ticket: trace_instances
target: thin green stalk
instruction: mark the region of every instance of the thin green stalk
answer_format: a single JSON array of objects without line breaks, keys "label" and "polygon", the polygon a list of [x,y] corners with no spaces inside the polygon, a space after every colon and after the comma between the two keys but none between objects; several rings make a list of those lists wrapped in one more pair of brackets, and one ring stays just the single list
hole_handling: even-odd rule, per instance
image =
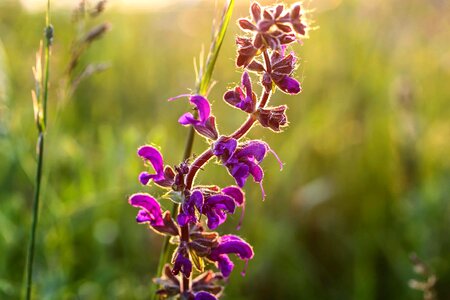
[{"label": "thin green stalk", "polygon": [[[38,132],[37,147],[37,164],[35,182],[35,190],[33,202],[33,211],[29,245],[27,257],[26,270],[26,299],[31,300],[32,280],[34,256],[38,222],[39,210],[40,194],[44,154],[45,130],[46,130],[47,112],[48,87],[49,71],[50,51],[53,35],[53,29],[50,24],[50,0],[47,1],[46,26],[45,34],[46,38],[44,60],[43,84],[40,83],[36,91],[37,103],[38,103],[37,108],[36,120]],[[41,96],[40,87],[42,88],[42,94]],[[36,72],[40,72],[43,70],[36,70]]]},{"label": "thin green stalk", "polygon": [[44,141],[44,135],[41,131],[38,136],[37,147],[37,163],[35,187],[34,199],[33,206],[33,215],[31,229],[31,234],[29,246],[28,250],[27,265],[26,293],[26,298],[27,300],[31,299],[32,275],[34,256],[36,232],[38,221],[39,199],[41,182],[43,161]]},{"label": "thin green stalk", "polygon": [[[205,69],[201,69],[197,79],[196,90],[197,94],[205,95],[207,92],[211,82],[212,75],[218,55],[220,51],[232,13],[234,6],[234,0],[229,0],[225,6],[220,25],[214,36],[213,40],[211,44],[206,63]],[[160,275],[164,266],[169,258],[169,237],[166,236],[163,241],[163,245],[158,264],[156,276]],[[183,161],[187,160],[192,155],[192,151],[195,135],[195,131],[193,127],[190,127],[183,156]],[[151,299],[156,299],[156,284],[151,285]],[[177,213],[179,205],[173,203],[171,212],[173,217],[175,217]]]}]

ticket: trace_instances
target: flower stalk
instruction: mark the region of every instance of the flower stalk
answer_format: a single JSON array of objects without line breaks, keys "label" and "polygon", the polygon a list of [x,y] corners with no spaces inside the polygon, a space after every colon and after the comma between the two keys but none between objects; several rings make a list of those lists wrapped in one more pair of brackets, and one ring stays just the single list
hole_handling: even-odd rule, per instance
[{"label": "flower stalk", "polygon": [[[252,19],[240,19],[238,24],[248,36],[237,37],[238,53],[236,65],[244,69],[240,86],[226,92],[222,98],[227,104],[248,114],[247,120],[235,131],[228,135],[221,135],[216,125],[216,119],[212,112],[210,103],[204,95],[205,88],[200,87],[195,95],[183,95],[169,99],[170,101],[188,96],[190,104],[194,106],[195,114],[188,112],[182,115],[177,122],[184,126],[190,126],[190,132],[183,161],[179,165],[171,166],[165,165],[161,153],[154,146],[144,145],[138,149],[138,154],[143,160],[145,165],[151,166],[153,170],[142,172],[138,178],[143,185],[153,183],[169,191],[160,199],[170,199],[178,209],[178,214],[162,211],[159,202],[149,194],[139,193],[132,195],[129,199],[130,204],[140,209],[136,218],[137,222],[148,224],[150,229],[167,235],[166,239],[176,246],[172,256],[171,264],[162,265],[165,261],[169,247],[165,243],[160,261],[161,277],[155,279],[155,283],[162,287],[155,293],[162,298],[194,300],[214,300],[221,296],[223,288],[222,280],[229,277],[234,267],[229,255],[234,254],[246,263],[254,257],[253,247],[237,235],[221,235],[213,230],[225,222],[228,214],[234,214],[238,208],[243,209],[238,228],[241,226],[246,201],[243,189],[249,177],[260,185],[263,199],[266,195],[263,186],[264,172],[260,165],[268,153],[272,153],[278,161],[282,170],[283,164],[276,154],[267,143],[261,140],[241,141],[256,123],[279,133],[287,126],[286,105],[268,107],[270,99],[276,90],[292,95],[298,94],[301,90],[300,83],[292,77],[297,59],[293,52],[286,55],[286,50],[289,45],[305,37],[307,27],[303,15],[300,4],[294,4],[288,9],[281,5],[270,7],[263,7],[255,1],[251,6],[250,12]],[[229,172],[237,184],[222,188],[216,185],[206,186],[196,183],[196,175],[214,156]],[[190,161],[194,132],[206,139],[208,146],[192,163]],[[248,72],[255,72],[260,80],[262,88],[259,100],[253,90],[252,81]],[[204,271],[207,262],[214,264],[220,272]],[[212,70],[206,73],[205,78],[210,78]],[[194,272],[200,275],[193,279]]]},{"label": "flower stalk", "polygon": [[42,180],[42,175],[44,156],[44,148],[47,119],[47,111],[48,89],[50,57],[51,53],[51,47],[53,40],[53,28],[50,22],[50,0],[48,0],[46,14],[45,40],[44,59],[44,67],[42,70],[42,42],[36,58],[36,67],[33,68],[35,80],[35,89],[32,93],[35,120],[38,132],[36,151],[37,165],[35,179],[35,188],[33,202],[33,207],[32,222],[30,230],[30,238],[27,257],[26,268],[26,300],[31,299],[33,276],[33,267],[38,223],[40,199],[40,193]]},{"label": "flower stalk", "polygon": [[[211,83],[211,80],[215,65],[218,56],[230,21],[234,6],[234,0],[230,0],[225,6],[220,25],[214,36],[207,58],[205,68],[201,68],[200,73],[197,78],[196,89],[197,94],[204,95],[206,94]],[[162,273],[164,266],[167,262],[169,257],[169,236],[165,236],[164,239],[160,255],[156,274],[158,275]],[[186,140],[184,151],[182,159],[184,161],[188,160],[191,156],[195,137],[195,131],[193,126],[189,130],[188,136]],[[171,211],[173,216],[177,215],[180,205],[173,203]],[[155,300],[156,292],[156,284],[151,285],[151,298]],[[183,286],[189,286],[189,282],[185,282]],[[197,111],[193,114],[197,117]]]}]

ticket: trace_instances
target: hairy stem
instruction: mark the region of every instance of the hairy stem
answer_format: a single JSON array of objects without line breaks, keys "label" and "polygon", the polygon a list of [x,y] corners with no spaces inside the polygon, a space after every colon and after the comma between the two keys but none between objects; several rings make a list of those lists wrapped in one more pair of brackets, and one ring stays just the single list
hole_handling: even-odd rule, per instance
[{"label": "hairy stem", "polygon": [[[35,189],[33,203],[33,209],[32,222],[30,232],[30,238],[27,257],[26,270],[26,299],[31,300],[32,280],[34,256],[38,222],[39,212],[40,194],[43,164],[44,154],[44,146],[47,115],[48,84],[49,74],[50,48],[51,47],[53,30],[50,24],[50,0],[47,1],[46,23],[46,38],[44,60],[44,70],[42,102],[42,120],[38,120],[38,133],[36,153],[37,161],[37,165],[35,179]],[[42,70],[36,70],[39,72]],[[42,97],[39,94],[38,97]]]},{"label": "hairy stem", "polygon": [[[182,279],[181,290],[181,294],[190,290],[191,280],[191,276],[189,277],[185,277],[184,274],[181,274]],[[186,243],[186,245],[189,241],[189,225],[186,225],[181,227],[181,243]]]}]

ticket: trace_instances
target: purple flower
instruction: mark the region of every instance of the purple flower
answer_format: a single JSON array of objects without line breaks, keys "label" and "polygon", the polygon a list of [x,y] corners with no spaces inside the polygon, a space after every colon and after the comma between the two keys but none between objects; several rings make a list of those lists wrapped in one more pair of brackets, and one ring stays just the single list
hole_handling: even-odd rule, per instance
[{"label": "purple flower", "polygon": [[207,258],[212,261],[216,262],[216,265],[222,273],[224,277],[228,277],[233,269],[234,265],[227,254],[235,254],[241,259],[247,261],[253,258],[254,254],[252,247],[249,244],[239,237],[234,235],[225,235],[220,238],[219,245],[211,250],[211,252]]},{"label": "purple flower", "polygon": [[276,132],[280,132],[283,127],[287,126],[288,121],[285,113],[287,106],[282,104],[281,106],[265,108],[259,108],[258,111],[257,116],[260,123],[263,127],[267,127]]},{"label": "purple flower", "polygon": [[292,31],[292,27],[290,13],[285,11],[284,5],[279,5],[272,7],[263,8],[255,1],[250,8],[250,12],[252,16],[252,20],[243,18],[238,20],[238,23],[242,30],[247,31],[254,32],[253,45],[255,48],[264,50],[267,46],[274,50],[279,48],[282,45],[290,44],[296,40],[296,35]]},{"label": "purple flower", "polygon": [[237,37],[236,39],[236,43],[238,47],[237,52],[238,50],[238,55],[236,59],[236,65],[239,67],[247,67],[258,53],[258,49],[254,47],[251,39],[242,37]]},{"label": "purple flower", "polygon": [[175,254],[174,265],[172,271],[172,275],[177,275],[181,272],[185,277],[189,278],[192,271],[192,262],[187,258],[189,257],[185,248],[180,246],[177,251],[176,256]]},{"label": "purple flower", "polygon": [[242,76],[241,83],[242,81],[242,86],[245,90],[245,96],[241,87],[237,86],[234,90],[230,90],[225,93],[223,97],[226,102],[232,106],[239,108],[244,111],[248,113],[252,113],[255,111],[256,101],[256,95],[252,90],[252,86],[250,78],[248,73],[244,72]]},{"label": "purple flower", "polygon": [[213,195],[206,195],[204,204],[201,211],[207,218],[207,226],[213,230],[223,223],[224,223],[227,217],[227,213],[233,214],[235,212],[236,204],[235,200],[232,197],[225,194],[215,194]]},{"label": "purple flower", "polygon": [[162,215],[161,208],[157,200],[148,194],[144,193],[138,193],[133,195],[129,198],[129,202],[132,206],[141,208],[138,213],[136,219],[137,223],[148,223],[152,226],[164,226],[163,218]]},{"label": "purple flower", "polygon": [[281,52],[274,51],[271,57],[272,70],[269,75],[273,81],[278,87],[282,91],[289,94],[298,94],[301,90],[300,83],[295,79],[291,76],[293,71],[294,71],[297,58],[295,56],[292,52],[288,55],[284,55],[285,49],[283,46]]},{"label": "purple flower", "polygon": [[[282,169],[282,163],[272,149],[268,145],[268,144],[262,141],[255,140],[243,144],[227,157],[222,155],[216,155],[221,159],[222,163],[226,166],[229,172],[234,178],[238,186],[242,188],[245,184],[248,177],[251,175],[256,183],[260,183],[264,199],[265,193],[262,184],[264,173],[262,169],[259,165],[265,157],[268,151],[272,152],[279,162],[280,164],[280,169]],[[213,144],[213,153],[221,153],[219,150],[226,148],[226,143],[230,144],[229,140],[220,140]]]},{"label": "purple flower", "polygon": [[241,206],[244,205],[245,201],[245,197],[244,193],[241,189],[241,188],[234,186],[230,186],[222,189],[222,193],[231,197],[235,202],[237,206]]},{"label": "purple flower", "polygon": [[230,138],[229,138],[222,136],[214,143],[213,148],[213,154],[216,156],[221,157],[222,161],[225,162],[230,158],[235,151],[237,147],[238,143],[236,139]]},{"label": "purple flower", "polygon": [[159,151],[154,147],[148,145],[144,145],[139,148],[137,154],[143,159],[145,163],[150,163],[155,171],[155,174],[151,174],[147,172],[142,172],[139,176],[139,180],[143,185],[147,185],[152,180],[158,185],[165,187],[169,187],[173,185],[175,175],[172,169],[168,166],[164,169],[163,157]]},{"label": "purple flower", "polygon": [[163,215],[159,204],[155,198],[148,194],[144,193],[138,193],[131,196],[130,195],[129,202],[132,206],[141,208],[138,213],[135,220],[139,223],[148,223],[150,227],[159,233],[173,235],[175,236],[179,234],[179,230],[177,226],[172,219],[168,210]]},{"label": "purple flower", "polygon": [[217,300],[217,299],[214,295],[207,292],[202,291],[197,293],[196,292],[194,300]]},{"label": "purple flower", "polygon": [[223,193],[233,198],[237,206],[242,207],[242,211],[240,219],[237,228],[239,230],[241,226],[245,212],[245,195],[241,188],[234,186],[230,186],[223,189],[222,188],[222,193]]},{"label": "purple flower", "polygon": [[192,194],[186,198],[182,205],[182,209],[177,220],[179,225],[183,226],[189,223],[195,224],[197,221],[196,210],[207,217],[207,226],[211,229],[215,229],[220,225],[225,222],[228,214],[232,214],[235,212],[236,206],[243,206],[245,201],[243,192],[237,187],[233,186],[227,187],[221,190],[217,187],[213,186],[193,190]]},{"label": "purple flower", "polygon": [[299,82],[291,76],[296,67],[296,63],[297,59],[293,52],[285,56],[285,51],[286,47],[284,46],[278,51],[273,51],[270,59],[271,61],[271,69],[269,73],[262,64],[256,60],[249,64],[248,69],[255,72],[261,72],[266,71],[263,75],[261,83],[265,87],[266,91],[272,91],[272,81],[282,91],[288,94],[297,94],[301,91],[301,87]]},{"label": "purple flower", "polygon": [[202,192],[199,190],[194,190],[189,197],[187,196],[181,206],[181,210],[177,217],[177,221],[180,226],[184,226],[189,223],[195,224],[197,221],[196,213],[195,212],[195,207],[199,212],[202,209],[204,200]]},{"label": "purple flower", "polygon": [[304,24],[301,19],[302,16],[300,4],[296,3],[298,4],[294,4],[291,8],[290,17],[292,26],[297,33],[301,35],[305,35],[307,26],[305,22]]},{"label": "purple flower", "polygon": [[[198,117],[196,118],[193,114],[189,112],[184,114],[179,118],[178,122],[183,125],[187,126],[191,125],[200,134],[212,140],[217,140],[218,134],[215,123],[215,117],[211,114],[211,110],[209,102],[207,99],[200,95],[194,95],[189,98],[191,103],[195,106],[198,112]],[[183,95],[169,99],[170,101],[186,95]]]}]

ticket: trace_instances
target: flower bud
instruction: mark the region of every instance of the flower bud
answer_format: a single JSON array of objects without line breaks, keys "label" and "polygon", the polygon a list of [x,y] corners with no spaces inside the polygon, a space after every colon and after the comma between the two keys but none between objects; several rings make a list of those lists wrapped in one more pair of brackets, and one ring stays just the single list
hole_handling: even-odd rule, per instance
[{"label": "flower bud", "polygon": [[285,112],[288,106],[284,105],[268,108],[260,108],[258,111],[257,116],[260,123],[263,127],[267,127],[276,132],[280,132],[283,127],[287,126],[288,121]]}]

